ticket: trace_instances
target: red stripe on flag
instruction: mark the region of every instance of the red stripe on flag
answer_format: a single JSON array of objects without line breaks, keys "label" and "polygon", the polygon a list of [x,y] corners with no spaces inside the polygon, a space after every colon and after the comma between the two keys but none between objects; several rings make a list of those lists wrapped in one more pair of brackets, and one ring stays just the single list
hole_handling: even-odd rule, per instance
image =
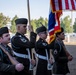
[{"label": "red stripe on flag", "polygon": [[48,33],[51,35],[54,35],[54,30]]},{"label": "red stripe on flag", "polygon": [[63,0],[65,1],[65,5],[66,9],[69,9],[69,5],[68,0]]},{"label": "red stripe on flag", "polygon": [[52,5],[52,11],[56,11],[55,4],[55,0],[50,0],[50,5]]},{"label": "red stripe on flag", "polygon": [[72,9],[75,10],[74,0],[71,0]]},{"label": "red stripe on flag", "polygon": [[62,0],[58,0],[59,8],[59,10],[62,10]]}]

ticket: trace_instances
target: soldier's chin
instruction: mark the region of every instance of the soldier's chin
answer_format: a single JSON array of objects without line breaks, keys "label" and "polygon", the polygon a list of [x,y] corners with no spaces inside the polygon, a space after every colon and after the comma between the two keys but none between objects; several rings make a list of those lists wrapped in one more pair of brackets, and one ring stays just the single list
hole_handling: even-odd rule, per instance
[{"label": "soldier's chin", "polygon": [[64,38],[61,40],[65,40],[65,38]]},{"label": "soldier's chin", "polygon": [[5,43],[7,44],[11,43],[9,42]]},{"label": "soldier's chin", "polygon": [[26,35],[27,31],[25,31],[25,33]]},{"label": "soldier's chin", "polygon": [[11,43],[11,41],[8,41],[8,43]]}]

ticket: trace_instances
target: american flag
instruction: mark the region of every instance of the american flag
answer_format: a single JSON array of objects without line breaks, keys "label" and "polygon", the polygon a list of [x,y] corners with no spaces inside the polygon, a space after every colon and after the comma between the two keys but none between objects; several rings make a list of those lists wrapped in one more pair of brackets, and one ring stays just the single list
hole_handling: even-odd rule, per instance
[{"label": "american flag", "polygon": [[62,10],[76,10],[76,0],[51,0],[52,11],[54,12]]}]

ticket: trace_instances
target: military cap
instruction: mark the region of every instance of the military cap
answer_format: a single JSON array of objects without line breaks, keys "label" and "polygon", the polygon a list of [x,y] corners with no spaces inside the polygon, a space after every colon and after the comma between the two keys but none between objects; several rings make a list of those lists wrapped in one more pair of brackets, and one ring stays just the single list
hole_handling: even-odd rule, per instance
[{"label": "military cap", "polygon": [[15,20],[16,25],[21,24],[27,24],[28,22],[29,21],[25,18],[19,18]]},{"label": "military cap", "polygon": [[9,31],[7,27],[4,27],[0,28],[0,36],[1,36],[6,33],[9,33]]},{"label": "military cap", "polygon": [[46,27],[42,25],[42,26],[36,29],[37,34],[41,32],[47,31],[47,28]]}]

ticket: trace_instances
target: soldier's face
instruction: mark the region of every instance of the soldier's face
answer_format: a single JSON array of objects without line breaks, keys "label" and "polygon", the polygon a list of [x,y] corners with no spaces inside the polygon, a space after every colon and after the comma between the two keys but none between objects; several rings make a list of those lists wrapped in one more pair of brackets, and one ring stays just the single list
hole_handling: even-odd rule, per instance
[{"label": "soldier's face", "polygon": [[48,38],[47,37],[47,31],[43,31],[45,32],[40,32],[39,36],[44,39]]},{"label": "soldier's face", "polygon": [[2,43],[6,44],[10,43],[10,34],[8,33],[6,33],[2,35]]},{"label": "soldier's face", "polygon": [[0,37],[0,43],[2,43],[2,37]]},{"label": "soldier's face", "polygon": [[63,31],[58,37],[62,40],[66,39],[65,38],[65,35]]},{"label": "soldier's face", "polygon": [[23,24],[21,25],[20,26],[20,32],[23,34],[25,34],[27,29],[27,25]]}]

